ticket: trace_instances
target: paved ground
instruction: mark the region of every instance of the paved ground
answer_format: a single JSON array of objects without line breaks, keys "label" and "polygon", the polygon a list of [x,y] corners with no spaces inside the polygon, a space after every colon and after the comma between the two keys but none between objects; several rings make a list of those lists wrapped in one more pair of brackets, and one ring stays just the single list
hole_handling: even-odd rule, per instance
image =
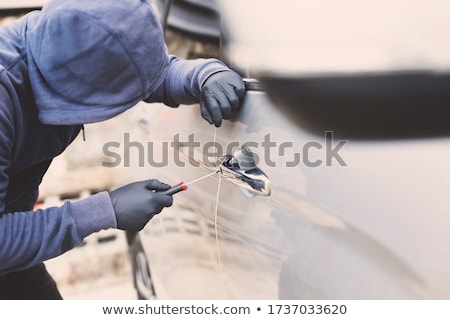
[{"label": "paved ground", "polygon": [[65,300],[136,300],[136,295],[132,283],[131,275],[128,273],[124,275],[112,275],[101,277],[95,280],[81,282],[71,285],[60,285],[60,290]]},{"label": "paved ground", "polygon": [[57,283],[64,298],[68,300],[129,300],[136,299],[136,295],[133,287],[132,280],[131,266],[128,259],[126,242],[122,231],[116,230],[107,230],[90,236],[85,239],[84,245],[75,248],[56,258],[46,261],[47,268],[54,278]]}]

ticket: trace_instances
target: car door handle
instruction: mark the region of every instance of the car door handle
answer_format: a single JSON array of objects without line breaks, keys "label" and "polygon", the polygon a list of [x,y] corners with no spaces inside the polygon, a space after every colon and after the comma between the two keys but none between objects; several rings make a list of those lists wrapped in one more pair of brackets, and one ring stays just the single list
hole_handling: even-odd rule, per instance
[{"label": "car door handle", "polygon": [[271,195],[270,181],[264,172],[256,166],[253,153],[245,146],[234,151],[232,155],[226,155],[221,158],[220,172],[223,178],[232,183],[240,187],[244,194],[250,196],[254,196],[258,195],[267,196]]}]

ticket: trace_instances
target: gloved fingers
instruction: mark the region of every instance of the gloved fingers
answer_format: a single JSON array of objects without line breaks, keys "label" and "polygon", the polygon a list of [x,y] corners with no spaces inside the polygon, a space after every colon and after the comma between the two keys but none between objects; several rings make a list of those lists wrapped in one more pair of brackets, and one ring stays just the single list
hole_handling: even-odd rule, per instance
[{"label": "gloved fingers", "polygon": [[227,92],[227,96],[230,106],[230,118],[231,116],[231,110],[235,112],[240,110],[240,99],[234,88],[232,86]]},{"label": "gloved fingers", "polygon": [[[173,198],[172,195],[168,195],[155,193],[156,198],[157,196],[158,205],[152,213],[152,215],[155,215],[160,213],[165,207],[169,207],[172,206],[173,202]],[[156,199],[152,199],[153,202]]]},{"label": "gloved fingers", "polygon": [[218,127],[221,125],[222,119],[230,119],[233,111],[237,111],[239,110],[245,95],[245,85],[243,80],[239,74],[231,70],[227,70],[212,74],[205,82],[203,86],[200,101],[202,109],[202,117],[210,123],[214,123]]},{"label": "gloved fingers", "polygon": [[209,124],[213,124],[211,117],[208,110],[206,106],[206,103],[203,97],[201,97],[200,102],[201,110],[201,114],[202,118],[206,120]]},{"label": "gloved fingers", "polygon": [[[233,71],[229,70],[230,71],[225,71],[217,73],[215,81],[217,81],[217,86],[219,86],[226,96],[230,104],[233,111],[238,111],[240,107],[242,101],[245,95],[245,85],[243,80],[240,75]],[[221,78],[223,79],[220,82],[219,79]]]},{"label": "gloved fingers", "polygon": [[159,192],[168,190],[171,186],[170,185],[159,181],[160,180],[154,179],[149,179],[145,187],[147,189],[153,191]]},{"label": "gloved fingers", "polygon": [[223,84],[217,84],[217,89],[210,95],[215,97],[219,104],[222,114],[223,119],[230,119],[233,111],[238,111],[240,107],[240,99],[233,85],[229,83]]},{"label": "gloved fingers", "polygon": [[242,100],[244,99],[246,91],[245,84],[243,80],[239,75],[238,77],[238,81],[235,83],[233,83],[234,90],[237,95],[239,99],[240,104],[242,104]]},{"label": "gloved fingers", "polygon": [[232,110],[232,104],[231,99],[233,98],[229,96],[227,92],[222,93],[224,94],[216,96],[216,101],[218,101],[220,110],[222,115],[222,119],[226,119],[227,120],[231,118]]},{"label": "gloved fingers", "polygon": [[206,120],[211,124],[212,124],[213,122],[216,127],[220,127],[222,122],[222,112],[218,101],[211,95],[207,93],[202,97],[201,101],[202,111],[202,117]]},{"label": "gloved fingers", "polygon": [[163,208],[172,206],[173,202],[173,197],[172,195],[160,194],[156,193],[158,194],[155,194],[157,200],[160,206],[159,205],[157,212],[155,213],[159,213],[161,212]]},{"label": "gloved fingers", "polygon": [[233,111],[239,111],[242,101],[245,95],[245,86],[243,81],[241,77],[236,74],[235,73],[236,76],[229,82],[227,84],[224,88],[224,91],[227,97]]}]

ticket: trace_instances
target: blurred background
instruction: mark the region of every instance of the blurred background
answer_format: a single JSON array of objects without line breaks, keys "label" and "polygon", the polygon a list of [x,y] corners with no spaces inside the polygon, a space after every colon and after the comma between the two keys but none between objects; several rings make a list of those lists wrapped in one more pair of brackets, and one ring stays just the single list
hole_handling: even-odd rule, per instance
[{"label": "blurred background", "polygon": [[[123,141],[124,133],[129,133],[132,140],[134,129],[141,119],[139,109],[148,107],[148,104],[142,103],[121,115],[101,123],[85,125],[86,141],[80,136],[59,156],[53,162],[41,185],[38,207],[60,206],[65,200],[78,200],[100,191],[109,190],[132,181],[130,169],[121,165],[112,169],[102,166],[102,161],[107,160],[102,149],[104,144],[111,141],[118,142]],[[57,282],[64,299],[100,300],[105,299],[137,299],[133,286],[130,261],[128,259],[127,245],[125,233],[119,230],[107,230],[89,236],[81,246],[77,247],[61,256],[46,262],[47,267]],[[214,5],[208,6],[209,1],[204,1],[208,7],[189,4],[189,1],[176,1],[170,19],[165,22],[166,26],[165,36],[169,52],[184,58],[219,57],[219,27],[216,20],[211,18],[214,14]],[[0,27],[11,23],[33,10],[38,10],[48,1],[44,0],[0,0]],[[158,10],[164,10],[164,1],[154,3]],[[195,18],[197,23],[186,22]],[[204,23],[206,18],[207,23],[199,27],[199,23]],[[141,177],[145,179],[158,177]]]}]

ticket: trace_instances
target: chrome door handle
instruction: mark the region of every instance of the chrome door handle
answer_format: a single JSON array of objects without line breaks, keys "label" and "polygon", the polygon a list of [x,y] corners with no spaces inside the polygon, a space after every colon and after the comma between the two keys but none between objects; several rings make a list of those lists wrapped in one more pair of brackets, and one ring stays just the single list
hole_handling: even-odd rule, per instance
[{"label": "chrome door handle", "polygon": [[270,185],[270,181],[263,171],[258,168],[255,163],[253,154],[247,147],[243,147],[233,152],[233,155],[226,155],[221,158],[220,175],[228,181],[240,187],[243,192],[247,195],[252,196],[260,195],[265,196],[269,196],[271,192]]}]

